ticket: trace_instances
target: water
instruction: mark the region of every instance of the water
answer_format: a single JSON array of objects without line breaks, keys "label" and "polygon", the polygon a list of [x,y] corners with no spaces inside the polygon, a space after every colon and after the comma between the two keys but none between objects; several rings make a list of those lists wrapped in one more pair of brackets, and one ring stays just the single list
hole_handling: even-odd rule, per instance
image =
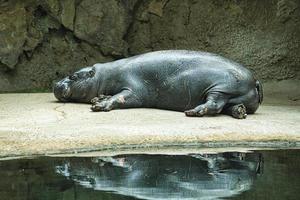
[{"label": "water", "polygon": [[300,150],[270,150],[268,151],[255,151],[247,153],[233,152],[214,154],[163,155],[121,155],[110,157],[94,157],[82,158],[74,157],[58,158],[42,157],[34,159],[24,159],[0,161],[0,199],[7,200],[86,200],[123,200],[146,199],[227,199],[244,200],[267,199],[274,200],[278,199],[300,200]]}]

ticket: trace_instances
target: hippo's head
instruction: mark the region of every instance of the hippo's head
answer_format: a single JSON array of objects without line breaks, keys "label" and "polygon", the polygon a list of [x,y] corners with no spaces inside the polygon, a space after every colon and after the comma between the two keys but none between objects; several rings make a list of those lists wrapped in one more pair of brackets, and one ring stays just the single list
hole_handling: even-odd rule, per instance
[{"label": "hippo's head", "polygon": [[95,74],[96,72],[95,67],[86,67],[63,79],[56,83],[54,87],[54,94],[56,98],[60,101],[67,102],[67,101],[74,102],[90,102],[91,99],[96,96],[96,89],[95,89],[97,81],[95,81]]}]

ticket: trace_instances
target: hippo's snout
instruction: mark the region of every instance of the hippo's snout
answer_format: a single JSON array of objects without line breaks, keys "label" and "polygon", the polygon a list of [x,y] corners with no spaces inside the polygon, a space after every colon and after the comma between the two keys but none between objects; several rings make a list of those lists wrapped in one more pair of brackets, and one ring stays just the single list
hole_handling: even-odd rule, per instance
[{"label": "hippo's snout", "polygon": [[57,82],[54,86],[54,94],[56,98],[60,101],[67,101],[67,98],[69,98],[71,93],[70,88],[66,83],[59,81],[61,82]]}]

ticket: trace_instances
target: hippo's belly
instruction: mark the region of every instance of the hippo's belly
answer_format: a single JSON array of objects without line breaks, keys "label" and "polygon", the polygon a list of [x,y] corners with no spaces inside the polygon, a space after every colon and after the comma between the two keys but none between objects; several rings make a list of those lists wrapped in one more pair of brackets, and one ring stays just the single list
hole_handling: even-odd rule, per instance
[{"label": "hippo's belly", "polygon": [[145,107],[153,107],[173,110],[182,111],[193,108],[200,104],[204,103],[207,92],[213,87],[222,84],[223,78],[216,79],[216,75],[212,76],[210,71],[203,68],[196,67],[191,69],[182,70],[176,74],[163,76],[161,75],[159,79],[151,79],[143,77],[140,81],[143,85],[143,91],[141,95],[143,99]]}]

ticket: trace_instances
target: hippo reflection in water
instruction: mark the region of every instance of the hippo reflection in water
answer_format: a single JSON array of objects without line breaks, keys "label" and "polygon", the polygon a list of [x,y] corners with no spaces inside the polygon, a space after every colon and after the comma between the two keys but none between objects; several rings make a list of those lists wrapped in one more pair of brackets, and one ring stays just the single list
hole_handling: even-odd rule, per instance
[{"label": "hippo reflection in water", "polygon": [[56,167],[56,172],[78,183],[84,187],[102,191],[112,192],[141,199],[216,199],[233,196],[250,189],[257,174],[262,173],[262,161],[261,154],[257,153],[241,153],[231,152],[233,153],[179,155],[175,156],[169,155],[122,155],[111,157],[104,157],[86,158],[80,162],[70,159]]},{"label": "hippo reflection in water", "polygon": [[165,109],[177,111],[184,111],[187,116],[195,116],[214,115],[220,113],[228,114],[236,118],[241,119],[246,118],[247,114],[253,114],[258,108],[263,99],[263,95],[262,86],[249,70],[241,65],[230,60],[214,54],[196,51],[174,50],[157,51],[119,60],[112,62],[97,64],[93,66],[84,68],[65,78],[57,83],[54,88],[54,95],[59,101],[68,102],[74,102],[93,103],[92,111],[109,111],[115,109],[143,107]]}]

